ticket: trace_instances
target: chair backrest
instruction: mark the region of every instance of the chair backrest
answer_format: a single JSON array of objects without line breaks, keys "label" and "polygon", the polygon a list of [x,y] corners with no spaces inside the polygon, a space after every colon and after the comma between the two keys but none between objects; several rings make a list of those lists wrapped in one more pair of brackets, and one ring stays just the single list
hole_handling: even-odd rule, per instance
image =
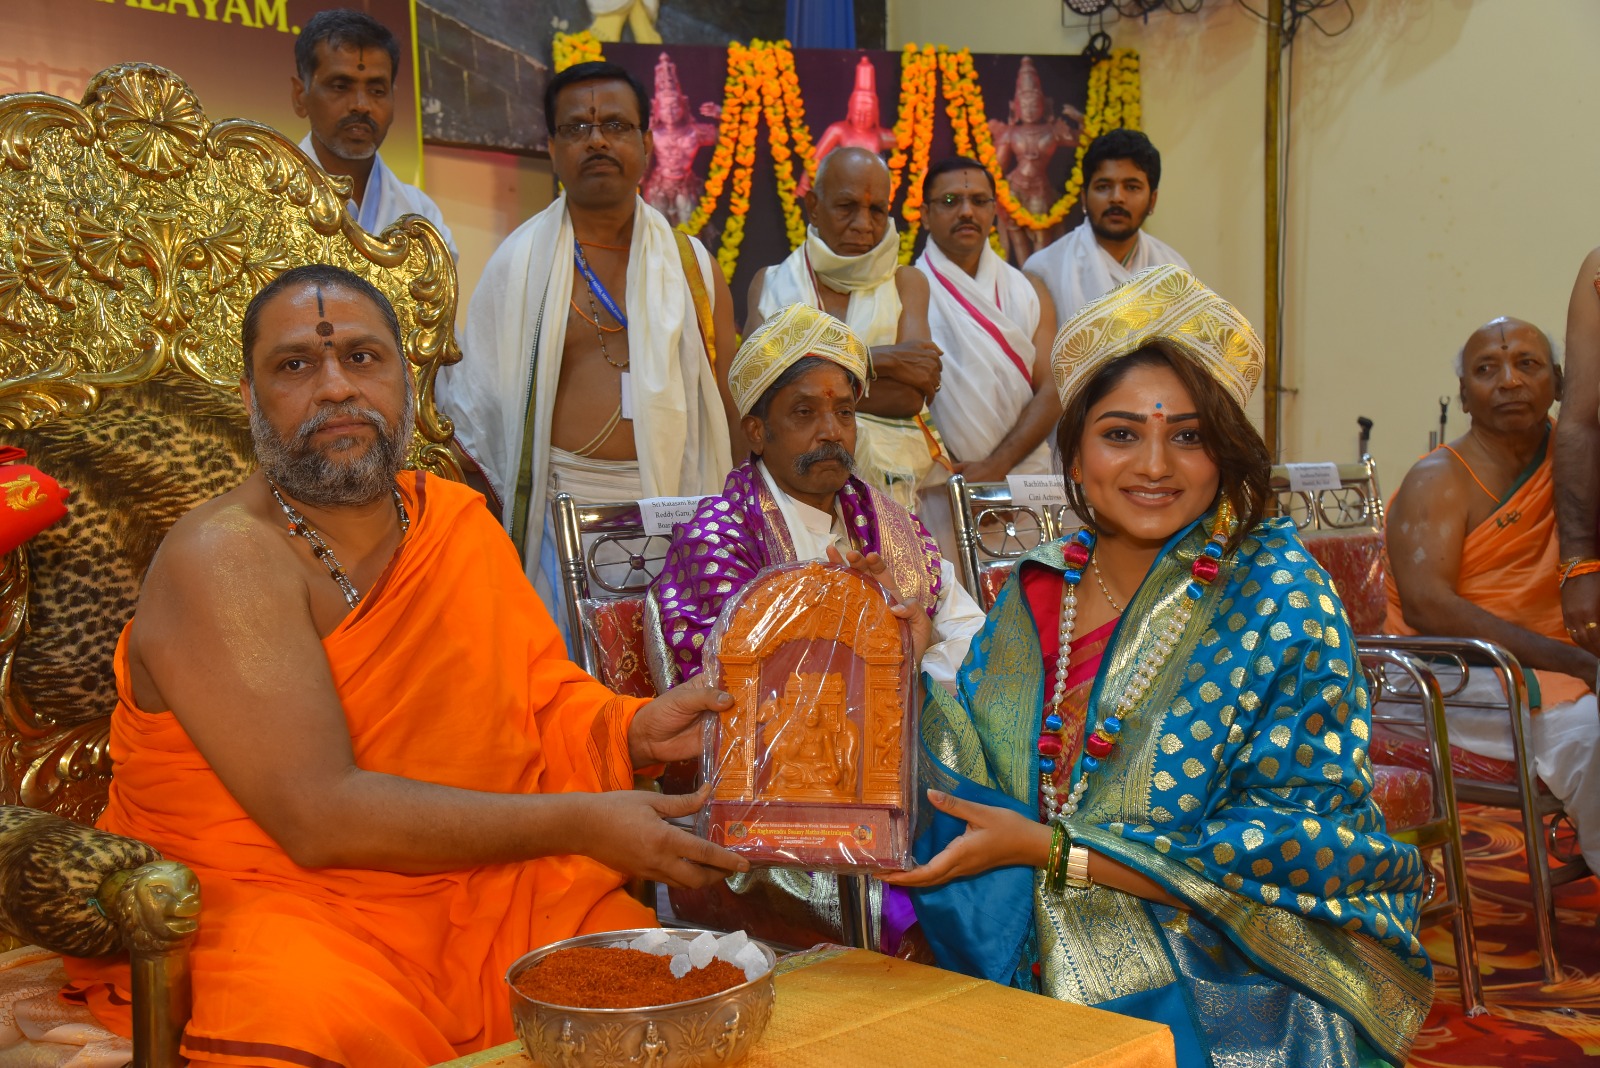
[{"label": "chair backrest", "polygon": [[114,694],[112,656],[117,635],[133,612],[143,572],[172,522],[196,505],[238,484],[254,467],[248,422],[240,397],[240,321],[251,296],[285,269],[308,262],[331,262],[365,277],[393,301],[417,387],[417,429],[409,460],[442,476],[460,477],[447,445],[453,428],[433,404],[437,368],[461,358],[453,337],[457,285],[453,262],[439,234],[424,219],[408,217],[378,237],[364,233],[345,210],[348,180],[329,178],[276,130],[244,120],[210,121],[182,79],[159,67],[131,63],[106,70],[91,80],[81,104],[41,93],[0,96],[0,437],[71,489],[70,515],[0,562],[0,800],[92,820],[103,806],[111,768],[105,744]]},{"label": "chair backrest", "polygon": [[654,628],[646,625],[648,591],[665,562],[670,537],[646,533],[639,506],[635,501],[581,506],[570,494],[558,493],[552,502],[553,524],[569,627],[579,638],[580,661],[585,670],[617,692],[637,696],[655,696],[646,642]]},{"label": "chair backrest", "polygon": [[1361,462],[1337,465],[1339,486],[1312,490],[1301,489],[1290,464],[1272,467],[1270,511],[1293,518],[1309,551],[1330,574],[1356,633],[1381,632],[1388,611],[1384,584],[1384,508],[1374,461],[1368,455]]},{"label": "chair backrest", "polygon": [[960,474],[950,477],[948,487],[958,547],[957,563],[964,586],[986,611],[992,606],[1011,569],[1025,553],[1082,525],[1065,505],[1016,505],[1008,483],[967,483]]}]

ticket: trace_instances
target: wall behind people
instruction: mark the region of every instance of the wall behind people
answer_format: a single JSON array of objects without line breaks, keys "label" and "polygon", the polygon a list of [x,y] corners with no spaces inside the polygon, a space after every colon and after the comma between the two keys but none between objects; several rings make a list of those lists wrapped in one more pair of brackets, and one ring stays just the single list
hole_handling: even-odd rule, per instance
[{"label": "wall behind people", "polygon": [[548,205],[554,197],[554,178],[548,160],[507,153],[453,148],[429,144],[424,147],[425,190],[436,202],[450,227],[459,250],[458,274],[459,292],[457,325],[464,324],[467,304],[487,261],[504,238],[521,223]]},{"label": "wall behind people", "polygon": [[[1345,35],[1327,39],[1308,27],[1294,47],[1285,378],[1284,450],[1288,460],[1353,458],[1359,414],[1376,420],[1373,449],[1390,489],[1426,445],[1441,395],[1455,395],[1449,357],[1476,325],[1499,313],[1526,317],[1561,336],[1572,279],[1585,252],[1600,243],[1600,140],[1587,131],[1600,91],[1580,77],[1600,36],[1600,8],[1586,0],[1550,0],[1535,6],[1512,0],[1353,0],[1354,24]],[[1137,48],[1144,59],[1145,128],[1164,155],[1161,200],[1149,230],[1181,251],[1199,275],[1259,324],[1262,306],[1262,137],[1265,29],[1231,0],[1209,0],[1198,17],[1163,13],[1110,25],[1116,45]],[[1008,3],[1003,10],[958,0],[890,0],[889,44],[943,42],[992,51],[1080,51],[1086,38],[1080,18],[1063,27],[1058,3]],[[1452,398],[1451,434],[1466,427]]]},{"label": "wall behind people", "polygon": [[[1499,313],[1529,318],[1561,337],[1572,278],[1585,251],[1600,243],[1600,140],[1587,132],[1600,90],[1572,73],[1586,69],[1592,42],[1600,39],[1600,8],[1586,0],[1550,0],[1534,9],[1512,0],[1354,0],[1355,23],[1345,35],[1327,39],[1308,28],[1294,47],[1285,385],[1300,391],[1285,398],[1284,455],[1293,461],[1354,456],[1357,415],[1377,421],[1373,446],[1386,485],[1394,488],[1437,424],[1437,397],[1455,394],[1449,356],[1476,325]],[[1265,29],[1236,3],[1211,0],[1197,16],[1154,15],[1111,25],[1116,44],[1138,49],[1144,59],[1145,127],[1164,155],[1161,203],[1149,229],[1181,251],[1199,275],[1259,324],[1262,312],[1262,124]],[[547,161],[427,146],[427,189],[450,220],[461,248],[462,308],[498,240],[555,195]],[[912,41],[963,44],[980,51],[1081,51],[1086,38],[1079,19],[1064,28],[1057,4],[1012,2],[998,19],[993,9],[959,0],[889,0],[890,48]],[[1451,434],[1466,426],[1452,399]]]}]

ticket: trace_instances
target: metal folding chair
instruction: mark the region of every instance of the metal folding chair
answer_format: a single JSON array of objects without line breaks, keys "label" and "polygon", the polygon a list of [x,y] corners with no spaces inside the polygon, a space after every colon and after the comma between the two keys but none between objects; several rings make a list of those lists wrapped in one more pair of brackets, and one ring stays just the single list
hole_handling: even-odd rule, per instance
[{"label": "metal folding chair", "polygon": [[637,502],[579,505],[570,494],[558,493],[551,504],[567,617],[572,634],[581,636],[578,645],[581,667],[614,690],[636,696],[656,695],[647,664],[645,614],[645,595],[662,568],[671,539],[645,533]]},{"label": "metal folding chair", "polygon": [[1381,647],[1360,649],[1360,662],[1369,684],[1369,694],[1404,692],[1411,698],[1402,704],[1392,704],[1381,713],[1374,707],[1374,732],[1398,724],[1421,732],[1427,747],[1432,800],[1430,811],[1421,819],[1403,819],[1386,812],[1391,837],[1421,849],[1437,848],[1443,853],[1445,894],[1428,893],[1419,912],[1418,928],[1442,920],[1450,921],[1455,944],[1463,1007],[1470,1017],[1485,1012],[1478,964],[1470,896],[1466,882],[1456,786],[1448,756],[1448,737],[1444,701],[1437,678],[1420,658],[1399,650]]},{"label": "metal folding chair", "polygon": [[967,483],[959,473],[948,480],[948,488],[958,547],[957,563],[964,586],[986,611],[991,607],[1015,562],[1038,545],[1054,540],[1081,525],[1066,506],[1016,505],[1007,483]]}]

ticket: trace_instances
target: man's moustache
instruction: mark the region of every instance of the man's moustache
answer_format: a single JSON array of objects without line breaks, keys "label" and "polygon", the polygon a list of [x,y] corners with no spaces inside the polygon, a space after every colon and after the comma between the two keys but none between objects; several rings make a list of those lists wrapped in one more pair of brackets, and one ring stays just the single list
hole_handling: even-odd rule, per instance
[{"label": "man's moustache", "polygon": [[802,475],[808,474],[811,468],[822,462],[832,461],[840,463],[849,472],[854,472],[855,466],[852,454],[840,444],[832,441],[796,457],[793,462],[796,472]]},{"label": "man's moustache", "polygon": [[381,434],[388,434],[390,430],[387,420],[375,410],[347,403],[339,406],[321,410],[302,423],[296,434],[296,444],[304,448],[309,442],[312,436],[336,419],[357,418],[371,425]]},{"label": "man's moustache", "polygon": [[366,127],[375,134],[377,131],[376,123],[368,117],[356,115],[358,116],[352,116],[340,121],[338,128],[343,129],[359,125]]}]

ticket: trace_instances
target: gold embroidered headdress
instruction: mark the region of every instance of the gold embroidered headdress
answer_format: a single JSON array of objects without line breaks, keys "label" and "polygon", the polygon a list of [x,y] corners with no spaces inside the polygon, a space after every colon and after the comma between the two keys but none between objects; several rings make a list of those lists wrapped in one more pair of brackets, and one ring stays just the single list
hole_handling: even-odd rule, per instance
[{"label": "gold embroidered headdress", "polygon": [[808,356],[816,356],[834,362],[855,376],[864,396],[870,375],[871,358],[867,346],[840,320],[805,304],[793,304],[782,309],[764,322],[744,340],[731,362],[728,381],[729,389],[741,417],[748,414],[766,390],[793,364]]},{"label": "gold embroidered headdress", "polygon": [[1079,311],[1061,327],[1053,346],[1052,364],[1061,405],[1064,409],[1104,365],[1154,343],[1188,355],[1221,384],[1243,409],[1262,374],[1264,346],[1244,316],[1185,270],[1172,264],[1149,268]]}]

